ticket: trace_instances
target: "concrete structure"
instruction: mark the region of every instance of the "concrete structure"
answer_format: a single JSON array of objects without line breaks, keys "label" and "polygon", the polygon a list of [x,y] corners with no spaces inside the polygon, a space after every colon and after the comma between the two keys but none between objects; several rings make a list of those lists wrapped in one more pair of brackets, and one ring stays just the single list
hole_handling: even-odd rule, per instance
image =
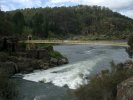
[{"label": "concrete structure", "polygon": [[86,44],[99,45],[104,45],[117,46],[122,46],[127,47],[127,45],[128,47],[127,42],[117,41],[89,41],[75,40],[29,40],[25,41],[25,43],[30,44]]}]

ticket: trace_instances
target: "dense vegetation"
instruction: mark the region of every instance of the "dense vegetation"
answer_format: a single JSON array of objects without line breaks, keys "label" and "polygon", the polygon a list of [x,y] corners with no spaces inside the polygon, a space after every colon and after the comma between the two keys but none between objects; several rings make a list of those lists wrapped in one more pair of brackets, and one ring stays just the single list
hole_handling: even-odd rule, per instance
[{"label": "dense vegetation", "polygon": [[10,16],[8,16],[8,14],[1,11],[0,12],[0,36],[4,36],[11,35],[14,33],[13,28],[13,24]]},{"label": "dense vegetation", "polygon": [[128,35],[133,33],[133,20],[127,17],[123,16],[116,12],[114,12],[107,8],[98,6],[83,6],[79,5],[81,6],[67,7],[60,7],[48,8],[50,7],[44,8],[39,8],[23,9],[7,12],[5,13],[1,11],[0,14],[0,33],[1,35],[5,35],[14,34],[18,36],[21,35],[24,39],[28,34],[32,34],[34,37],[38,38],[56,38],[61,39],[66,38],[70,38],[83,36],[94,37],[91,39],[111,39],[109,38],[116,39],[124,39],[128,37]]}]

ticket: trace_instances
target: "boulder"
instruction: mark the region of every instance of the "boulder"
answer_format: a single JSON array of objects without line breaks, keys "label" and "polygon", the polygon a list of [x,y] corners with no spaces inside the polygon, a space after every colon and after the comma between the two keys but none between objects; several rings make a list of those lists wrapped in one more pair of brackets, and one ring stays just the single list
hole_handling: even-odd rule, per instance
[{"label": "boulder", "polygon": [[117,86],[117,100],[133,100],[133,77],[131,78],[130,78],[124,81]]},{"label": "boulder", "polygon": [[0,50],[2,51],[6,51],[15,52],[17,49],[18,40],[20,40],[18,38],[10,36],[6,37],[3,37],[0,41],[1,42],[0,45]]},{"label": "boulder", "polygon": [[37,50],[38,54],[38,58],[41,59],[45,60],[43,59],[48,60],[50,59],[50,57],[48,51],[44,49],[40,50]]},{"label": "boulder", "polygon": [[27,50],[26,53],[28,58],[37,58],[37,54],[38,55],[36,50]]},{"label": "boulder", "polygon": [[19,62],[17,63],[19,72],[26,73],[31,72],[31,70],[29,71],[30,64],[28,63],[30,62]]},{"label": "boulder", "polygon": [[50,58],[48,51],[44,49],[39,49],[41,50],[27,50],[27,57],[30,58],[40,59],[44,59],[48,61]]},{"label": "boulder", "polygon": [[38,59],[40,60],[36,59],[31,59],[27,58],[29,59],[25,58],[23,58],[17,63],[19,71],[20,72],[25,73],[29,73],[33,71],[33,70],[40,69],[45,69],[45,70],[49,68],[49,62],[42,60],[44,59]]},{"label": "boulder", "polygon": [[58,65],[58,59],[56,58],[51,58],[50,61],[50,66],[54,66],[53,67]]},{"label": "boulder", "polygon": [[12,62],[6,62],[2,63],[4,62],[0,62],[0,72],[2,73],[3,72],[7,74],[9,76],[10,76],[18,72],[18,67],[16,63]]},{"label": "boulder", "polygon": [[18,61],[20,62],[17,62],[19,72],[25,73],[29,73],[34,71],[33,70],[41,68],[39,66],[39,64],[36,59],[32,59],[22,58],[22,59]]},{"label": "boulder", "polygon": [[68,63],[68,59],[66,58],[62,58],[58,60],[58,65],[68,64],[66,63]]},{"label": "boulder", "polygon": [[50,66],[54,66],[66,64],[68,63],[68,59],[66,58],[59,58],[61,59],[55,58],[51,58],[50,61]]},{"label": "boulder", "polygon": [[38,60],[39,67],[40,69],[44,69],[45,70],[49,68],[49,63],[42,60]]}]

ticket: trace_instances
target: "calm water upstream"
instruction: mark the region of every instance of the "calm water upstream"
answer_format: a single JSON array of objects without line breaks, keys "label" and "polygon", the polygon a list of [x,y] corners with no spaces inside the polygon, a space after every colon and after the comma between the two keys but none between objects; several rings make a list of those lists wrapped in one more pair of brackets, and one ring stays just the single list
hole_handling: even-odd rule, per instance
[{"label": "calm water upstream", "polygon": [[[32,94],[31,98],[35,97],[34,98],[34,100],[61,100],[59,99],[67,90],[68,89],[62,86],[67,86],[71,89],[75,89],[79,87],[79,85],[82,85],[87,83],[90,77],[104,69],[109,69],[110,67],[110,62],[113,61],[116,63],[124,62],[129,59],[124,47],[103,46],[85,45],[56,45],[58,46],[54,46],[54,49],[60,52],[69,59],[69,64],[62,66],[53,68],[46,70],[42,70],[34,71],[34,73],[32,73],[24,75],[23,79],[28,80],[30,80],[26,83],[27,82],[20,82],[24,84],[21,86],[22,88],[25,83],[28,84],[30,84],[27,88],[29,92],[28,92],[23,95],[27,96]],[[37,83],[35,82],[40,82],[38,81],[42,81],[45,83]],[[27,100],[29,99],[25,99],[23,100]],[[32,82],[29,81],[34,81]],[[31,94],[30,92],[31,90]],[[33,90],[33,94],[32,92]]]}]

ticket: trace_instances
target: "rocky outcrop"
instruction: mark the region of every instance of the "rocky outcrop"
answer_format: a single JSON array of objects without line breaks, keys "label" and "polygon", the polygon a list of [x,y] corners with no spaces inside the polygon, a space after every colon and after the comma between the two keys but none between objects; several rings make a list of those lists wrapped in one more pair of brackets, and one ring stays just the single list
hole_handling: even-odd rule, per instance
[{"label": "rocky outcrop", "polygon": [[0,63],[0,71],[1,75],[3,72],[6,73],[7,76],[10,76],[16,73],[18,69],[17,70],[17,66],[16,63],[12,62],[3,62],[5,63],[1,62]]},{"label": "rocky outcrop", "polygon": [[26,44],[24,43],[18,43],[18,39],[17,38],[9,37],[5,37],[1,39],[0,40],[0,71],[2,72],[6,72],[6,73],[11,75],[17,73],[29,73],[33,71],[33,70],[40,69],[44,69],[44,70],[49,68],[54,67],[61,65],[66,64],[68,63],[68,59],[62,56],[59,52],[55,51],[54,52],[53,46],[49,45],[44,48],[43,49],[38,47],[39,48],[31,48],[27,50],[26,48]]},{"label": "rocky outcrop", "polygon": [[47,50],[45,49],[41,49],[37,50],[27,50],[26,53],[27,57],[30,58],[40,59],[44,59],[48,61],[50,58],[50,56]]},{"label": "rocky outcrop", "polygon": [[56,66],[66,64],[68,63],[68,59],[64,57],[62,58],[51,58],[50,61],[50,66]]},{"label": "rocky outcrop", "polygon": [[58,65],[68,64],[66,63],[68,63],[68,59],[64,57],[65,58],[58,59]]},{"label": "rocky outcrop", "polygon": [[49,68],[55,67],[61,65],[66,64],[68,63],[68,59],[64,57],[59,58],[55,58],[51,57],[50,56],[47,50],[43,49],[44,50],[29,50],[25,52],[21,53],[16,53],[16,55],[14,56],[4,55],[7,54],[2,52],[0,57],[1,58],[0,61],[0,67],[2,71],[7,73],[8,74],[12,75],[16,73],[29,73],[34,71],[35,70],[39,69],[43,69],[45,70]]},{"label": "rocky outcrop", "polygon": [[120,84],[118,85],[117,90],[117,100],[133,100],[133,77],[131,78],[130,78],[124,81]]}]

